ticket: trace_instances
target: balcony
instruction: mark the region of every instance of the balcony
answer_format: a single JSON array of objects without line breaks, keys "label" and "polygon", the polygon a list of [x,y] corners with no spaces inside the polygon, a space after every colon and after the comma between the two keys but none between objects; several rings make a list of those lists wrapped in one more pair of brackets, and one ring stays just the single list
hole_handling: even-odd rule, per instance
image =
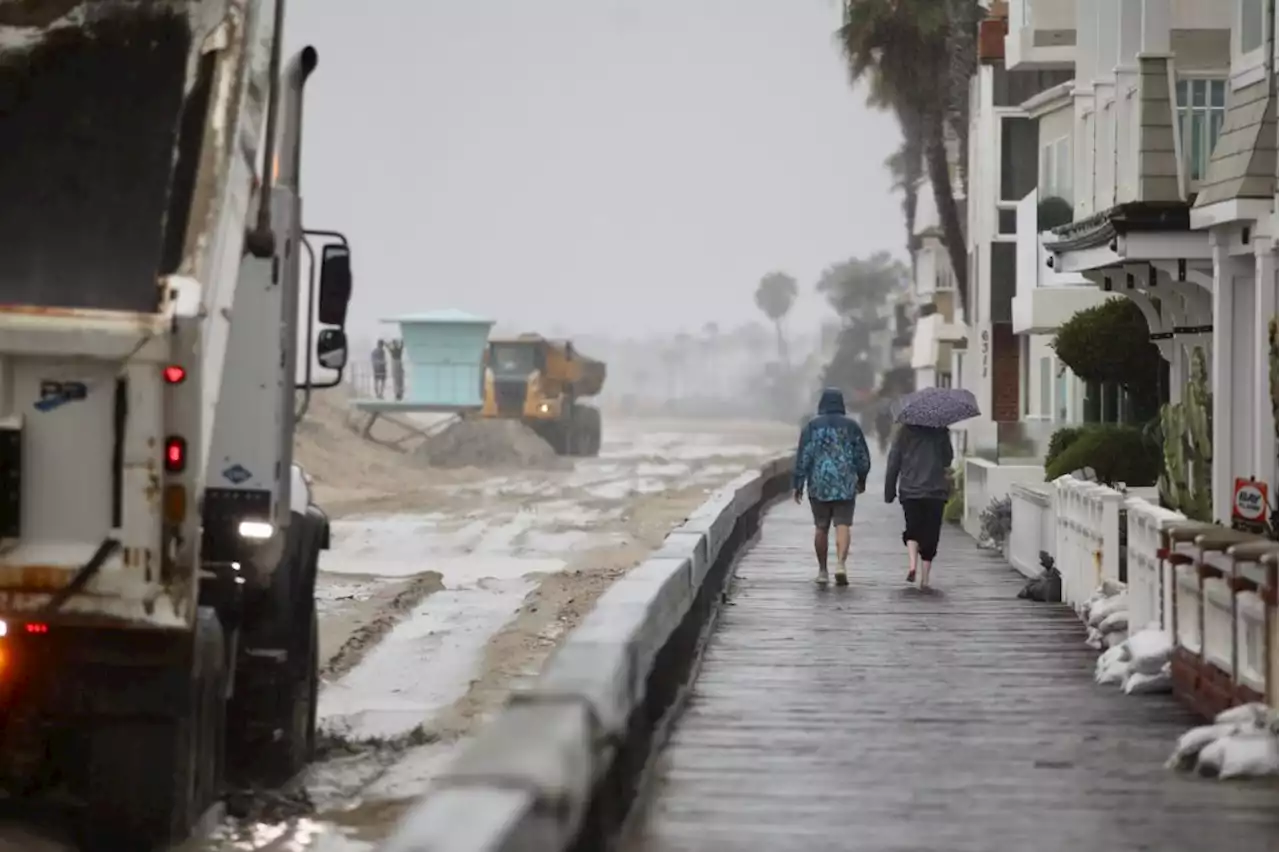
[{"label": "balcony", "polygon": [[1038,231],[1037,222],[1038,191],[1033,190],[1017,204],[1017,291],[1012,301],[1012,325],[1015,334],[1051,334],[1078,312],[1098,305],[1112,297],[1101,291],[1082,275],[1056,272],[1049,266],[1049,253],[1044,245],[1044,235]]},{"label": "balcony", "polygon": [[1076,0],[1011,0],[1009,4],[1008,32],[1004,39],[1005,67],[1012,70],[1064,70],[1074,68],[1076,41]]}]

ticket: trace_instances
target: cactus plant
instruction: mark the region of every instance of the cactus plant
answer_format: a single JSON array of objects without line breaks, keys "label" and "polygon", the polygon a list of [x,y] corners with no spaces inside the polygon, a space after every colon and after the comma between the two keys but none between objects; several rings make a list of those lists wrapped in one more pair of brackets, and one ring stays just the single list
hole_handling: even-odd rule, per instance
[{"label": "cactus plant", "polygon": [[1195,520],[1208,521],[1212,519],[1211,475],[1212,471],[1212,396],[1208,389],[1207,365],[1203,349],[1197,346],[1191,353],[1189,378],[1182,403],[1162,405],[1160,417],[1163,437],[1164,471],[1158,483],[1161,499],[1170,507]]},{"label": "cactus plant", "polygon": [[1208,388],[1207,364],[1203,348],[1197,346],[1191,353],[1190,375],[1184,405],[1191,470],[1189,476],[1192,493],[1190,506],[1182,510],[1189,518],[1207,521],[1212,520],[1212,498],[1211,493],[1213,449],[1212,442],[1212,395]]}]

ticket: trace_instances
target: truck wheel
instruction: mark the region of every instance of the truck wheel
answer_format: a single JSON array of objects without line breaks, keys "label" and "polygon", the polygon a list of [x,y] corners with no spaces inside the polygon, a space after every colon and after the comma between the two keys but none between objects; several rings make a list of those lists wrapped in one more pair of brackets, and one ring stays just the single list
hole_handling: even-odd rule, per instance
[{"label": "truck wheel", "polygon": [[185,840],[196,822],[220,797],[227,666],[222,628],[213,611],[200,609],[189,671],[173,672],[171,683],[185,682],[185,706],[174,708],[174,715],[155,718],[109,718],[99,721],[90,735],[86,823],[80,848],[93,852],[112,852],[123,849],[150,850]]},{"label": "truck wheel", "polygon": [[601,443],[601,418],[599,410],[590,406],[579,406],[575,412],[575,431],[578,443],[576,455],[587,457],[595,457],[599,454]]}]

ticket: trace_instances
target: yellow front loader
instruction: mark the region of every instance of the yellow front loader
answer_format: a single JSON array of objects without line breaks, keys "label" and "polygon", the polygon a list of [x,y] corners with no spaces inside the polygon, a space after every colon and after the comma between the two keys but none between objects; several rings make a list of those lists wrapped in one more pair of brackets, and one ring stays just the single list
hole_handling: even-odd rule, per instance
[{"label": "yellow front loader", "polygon": [[578,352],[570,341],[553,341],[536,334],[523,334],[517,337],[490,340],[485,359],[484,400],[480,417],[519,419],[543,437],[560,456],[597,456],[601,445],[601,416],[599,410],[583,401],[600,393],[606,376],[605,363]]}]

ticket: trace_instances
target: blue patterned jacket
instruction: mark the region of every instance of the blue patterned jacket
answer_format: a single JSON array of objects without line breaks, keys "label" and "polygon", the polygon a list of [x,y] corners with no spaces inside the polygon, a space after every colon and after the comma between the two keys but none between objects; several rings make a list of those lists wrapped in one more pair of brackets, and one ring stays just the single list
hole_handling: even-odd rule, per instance
[{"label": "blue patterned jacket", "polygon": [[817,415],[804,426],[799,439],[793,475],[793,490],[798,493],[807,487],[810,499],[823,502],[856,500],[858,481],[867,479],[871,465],[869,452],[861,426],[846,416],[843,396],[839,390],[828,388],[822,393]]}]

